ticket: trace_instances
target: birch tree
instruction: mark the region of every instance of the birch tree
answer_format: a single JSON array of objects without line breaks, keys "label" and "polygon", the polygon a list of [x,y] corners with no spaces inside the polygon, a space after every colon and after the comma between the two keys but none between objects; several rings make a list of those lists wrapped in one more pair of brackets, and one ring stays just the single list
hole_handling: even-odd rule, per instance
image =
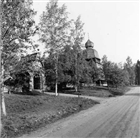
[{"label": "birch tree", "polygon": [[[1,56],[0,54],[1,60],[1,93],[3,92],[2,88],[4,88],[3,85],[3,81],[5,80],[4,75],[5,72],[9,72],[10,69],[15,69],[13,68],[16,64],[16,61],[18,61],[18,54],[21,53],[25,52],[28,47],[32,46],[31,44],[32,41],[31,41],[30,37],[35,34],[36,30],[36,26],[35,28],[34,23],[33,17],[35,14],[34,10],[31,9],[32,1],[33,0],[21,0],[23,1],[15,0],[2,0],[0,1],[1,7],[0,6],[1,14],[0,19],[1,27],[0,25],[1,31],[0,29],[1,35],[0,34],[1,39],[0,41],[1,49],[0,47],[1,52]],[[6,115],[6,113],[4,101],[4,96],[2,96],[2,110],[4,115]]]},{"label": "birch tree", "polygon": [[[2,72],[1,59],[1,53],[2,51],[1,50],[3,46],[2,41],[2,36],[1,32],[2,26],[2,1],[0,0],[0,111],[2,114],[2,101],[1,103],[2,99]],[[0,134],[1,136],[2,124],[1,121],[2,123],[1,117],[2,117],[0,114]]]},{"label": "birch tree", "polygon": [[70,23],[70,21],[68,21],[68,12],[65,10],[67,9],[65,5],[63,5],[59,7],[58,5],[58,1],[56,0],[52,0],[46,5],[46,9],[42,14],[40,18],[39,28],[40,30],[40,42],[41,40],[44,44],[45,42],[45,48],[46,48],[45,52],[52,52],[50,53],[55,55],[54,59],[55,58],[55,91],[56,97],[58,94],[57,88],[58,82],[58,63],[59,53],[60,53],[62,48],[66,45],[68,38],[68,30]]},{"label": "birch tree", "polygon": [[73,22],[74,24],[71,30],[71,40],[70,40],[74,51],[75,65],[75,76],[74,74],[75,82],[75,89],[76,93],[78,91],[78,87],[80,79],[80,68],[78,63],[79,61],[78,62],[79,57],[78,56],[81,52],[82,42],[84,38],[84,33],[83,29],[84,23],[82,23],[81,18],[79,15],[76,20]]}]

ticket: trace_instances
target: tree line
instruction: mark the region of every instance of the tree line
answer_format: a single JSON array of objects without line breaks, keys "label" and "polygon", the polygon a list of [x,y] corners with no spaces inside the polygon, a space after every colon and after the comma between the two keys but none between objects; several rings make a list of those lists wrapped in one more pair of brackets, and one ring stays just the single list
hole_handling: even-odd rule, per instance
[{"label": "tree line", "polygon": [[[19,66],[20,60],[22,56],[26,53],[27,55],[27,51],[30,47],[36,51],[38,47],[33,41],[31,37],[38,33],[40,42],[45,45],[43,56],[40,56],[38,61],[42,64],[42,70],[45,74],[47,85],[51,87],[55,87],[56,95],[57,93],[58,86],[61,88],[67,84],[74,84],[76,92],[79,86],[83,83],[93,83],[101,72],[96,66],[94,62],[87,62],[83,54],[83,40],[85,34],[83,28],[84,24],[81,20],[81,18],[79,15],[76,20],[69,19],[66,5],[59,6],[57,0],[49,1],[46,6],[46,10],[42,13],[40,17],[40,21],[37,26],[33,18],[37,13],[31,8],[32,4],[32,0],[24,0],[20,1],[16,0],[2,0],[2,37],[3,46],[2,47],[2,65],[5,71],[5,72],[14,71],[20,72],[22,68],[22,70],[34,71],[32,63],[25,63]],[[139,61],[135,64],[133,64],[131,59],[129,56],[126,60],[126,62],[124,65],[120,65],[107,60],[107,56],[103,56],[102,61],[103,71],[105,76],[105,80],[107,81],[109,86],[117,87],[119,86],[139,84]]]},{"label": "tree line", "polygon": [[109,61],[108,60],[106,55],[104,55],[102,59],[103,70],[105,75],[105,78],[108,83],[108,85],[115,86],[113,87],[125,86],[129,86],[140,85],[139,80],[140,80],[139,76],[140,70],[140,66],[139,68],[140,61],[138,60],[136,64],[134,64],[132,63],[132,59],[128,56],[125,63],[124,64],[120,63],[119,64]]}]

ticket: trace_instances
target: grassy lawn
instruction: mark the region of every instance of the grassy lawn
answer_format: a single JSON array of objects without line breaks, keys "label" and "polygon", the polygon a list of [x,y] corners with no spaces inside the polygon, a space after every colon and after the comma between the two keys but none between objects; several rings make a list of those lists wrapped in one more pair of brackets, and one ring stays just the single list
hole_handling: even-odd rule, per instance
[{"label": "grassy lawn", "polygon": [[[90,96],[103,97],[110,97],[119,96],[124,94],[129,90],[131,89],[127,87],[122,87],[115,89],[117,88],[110,88],[108,89],[107,87],[103,87],[97,86],[95,87],[87,87],[80,89],[79,88],[79,93],[82,95]],[[63,93],[74,94],[78,95],[77,94],[77,92],[76,94],[74,89],[67,89],[69,90],[64,90]]]},{"label": "grassy lawn", "polygon": [[3,128],[2,133],[2,137],[15,137],[35,130],[59,119],[67,116],[77,112],[88,108],[96,104],[98,104],[98,102],[91,100],[82,98],[62,97],[60,96],[56,97],[51,95],[47,95],[45,94],[33,96],[29,95],[9,94],[5,94],[5,101],[6,105],[7,115],[6,117],[2,117]]}]

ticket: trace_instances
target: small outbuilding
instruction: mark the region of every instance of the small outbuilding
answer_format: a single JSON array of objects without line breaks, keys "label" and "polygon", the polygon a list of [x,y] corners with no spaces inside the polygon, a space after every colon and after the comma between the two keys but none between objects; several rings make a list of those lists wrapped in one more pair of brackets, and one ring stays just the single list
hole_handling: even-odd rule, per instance
[{"label": "small outbuilding", "polygon": [[[43,71],[42,66],[39,60],[37,59],[39,58],[38,53],[35,53],[22,57],[18,65],[11,71],[11,75],[13,78],[12,80],[15,87],[17,89],[16,87],[20,87],[18,88],[21,89],[22,92],[31,91],[29,92],[36,91],[45,91],[45,76]],[[25,84],[22,84],[23,83]]]}]

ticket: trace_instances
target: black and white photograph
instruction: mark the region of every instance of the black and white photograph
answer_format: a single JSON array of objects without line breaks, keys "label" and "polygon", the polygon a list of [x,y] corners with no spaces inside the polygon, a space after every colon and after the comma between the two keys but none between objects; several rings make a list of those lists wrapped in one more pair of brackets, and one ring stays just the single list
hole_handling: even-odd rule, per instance
[{"label": "black and white photograph", "polygon": [[138,0],[0,0],[0,137],[3,138],[140,138],[140,38],[139,34],[140,30],[140,1]]}]

